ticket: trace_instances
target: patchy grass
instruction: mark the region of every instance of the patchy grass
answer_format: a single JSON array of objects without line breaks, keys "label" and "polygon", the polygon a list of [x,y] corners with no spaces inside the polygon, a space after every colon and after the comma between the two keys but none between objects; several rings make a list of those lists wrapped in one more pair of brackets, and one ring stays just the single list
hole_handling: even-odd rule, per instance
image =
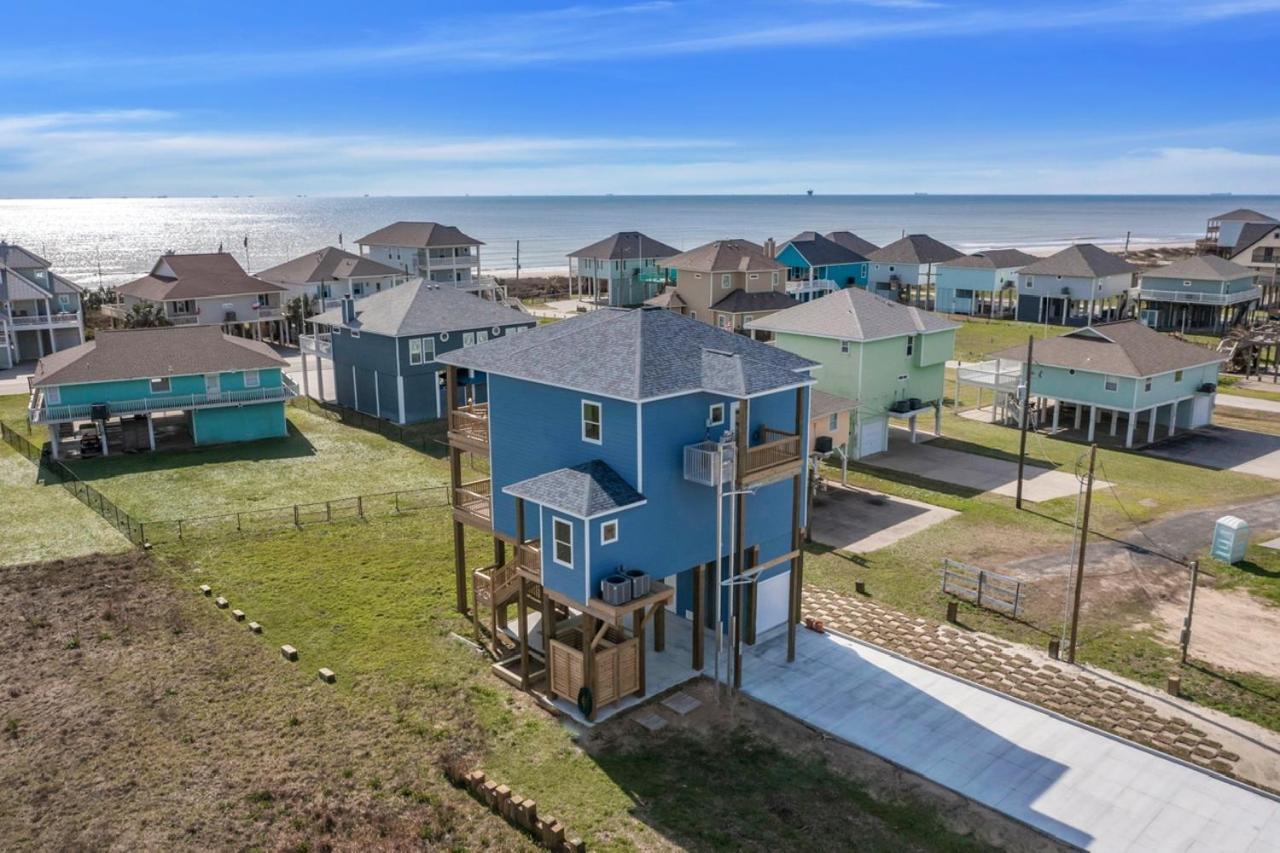
[{"label": "patchy grass", "polygon": [[1213,575],[1215,587],[1225,589],[1242,588],[1280,607],[1280,550],[1255,544],[1247,549],[1244,560],[1236,564],[1227,564],[1207,556],[1202,556],[1201,567]]},{"label": "patchy grass", "polygon": [[985,360],[990,353],[1016,346],[1025,347],[1029,335],[1034,335],[1037,340],[1067,332],[1068,327],[1029,323],[1007,320],[987,320],[956,315],[948,315],[950,319],[962,323],[957,332],[954,358],[964,362]]},{"label": "patchy grass", "polygon": [[135,518],[145,521],[213,515],[384,492],[448,485],[447,463],[378,434],[348,427],[326,416],[295,406],[287,407],[290,431],[286,438],[165,453],[125,455],[71,462],[69,467]]}]

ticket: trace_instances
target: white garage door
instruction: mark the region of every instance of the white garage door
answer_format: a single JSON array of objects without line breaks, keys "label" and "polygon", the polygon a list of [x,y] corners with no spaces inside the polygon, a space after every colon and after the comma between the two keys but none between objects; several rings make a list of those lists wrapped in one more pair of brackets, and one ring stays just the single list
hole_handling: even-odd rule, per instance
[{"label": "white garage door", "polygon": [[874,417],[865,419],[859,418],[856,453],[854,458],[861,458],[887,450],[888,430],[888,422],[887,417]]},{"label": "white garage door", "polygon": [[757,637],[771,628],[786,622],[790,577],[789,570],[757,583],[756,624]]},{"label": "white garage door", "polygon": [[1213,398],[1208,395],[1202,395],[1193,398],[1193,406],[1191,427],[1196,428],[1210,424],[1212,415],[1212,404]]}]

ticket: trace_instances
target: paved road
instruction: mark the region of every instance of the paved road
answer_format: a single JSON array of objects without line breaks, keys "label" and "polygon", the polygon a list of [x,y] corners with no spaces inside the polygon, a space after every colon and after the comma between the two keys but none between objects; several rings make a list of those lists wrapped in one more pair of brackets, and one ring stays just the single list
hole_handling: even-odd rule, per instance
[{"label": "paved road", "polygon": [[1219,392],[1216,397],[1216,406],[1272,413],[1280,413],[1280,402],[1264,399]]},{"label": "paved road", "polygon": [[898,657],[859,641],[801,630],[797,636],[797,660],[785,664],[785,637],[773,637],[750,651],[744,670],[744,692],[806,722],[1071,845],[1097,851],[1280,851],[1280,800],[1165,756]]}]

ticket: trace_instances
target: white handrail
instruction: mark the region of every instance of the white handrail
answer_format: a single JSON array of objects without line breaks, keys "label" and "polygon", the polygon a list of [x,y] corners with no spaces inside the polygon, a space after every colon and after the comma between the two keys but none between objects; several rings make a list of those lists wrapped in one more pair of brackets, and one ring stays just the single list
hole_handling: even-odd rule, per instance
[{"label": "white handrail", "polygon": [[[120,401],[107,401],[108,411],[111,416],[143,414],[181,409],[221,406],[255,402],[267,402],[286,399],[298,395],[297,385],[288,376],[282,376],[282,384],[278,386],[227,391],[216,394],[173,395]],[[91,415],[94,404],[46,405],[42,392],[31,407],[31,421],[36,423],[87,418]]]},{"label": "white handrail", "polygon": [[1235,304],[1261,298],[1262,293],[1261,288],[1255,287],[1246,290],[1233,293],[1205,293],[1196,291],[1150,288],[1143,286],[1140,291],[1140,297],[1145,300],[1154,301],[1165,301],[1220,305]]}]

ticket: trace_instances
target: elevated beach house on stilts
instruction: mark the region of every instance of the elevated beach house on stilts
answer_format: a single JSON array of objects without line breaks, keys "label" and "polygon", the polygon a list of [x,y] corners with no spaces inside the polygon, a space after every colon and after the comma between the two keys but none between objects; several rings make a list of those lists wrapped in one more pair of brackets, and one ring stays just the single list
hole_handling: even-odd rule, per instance
[{"label": "elevated beach house on stilts", "polygon": [[890,418],[903,419],[907,424],[914,442],[918,415],[933,414],[935,433],[939,434],[946,361],[953,357],[956,331],[960,326],[942,316],[881,297],[857,288],[850,288],[753,322],[750,328],[772,332],[777,346],[823,366],[816,373],[817,389],[858,403],[852,419],[848,453],[856,459],[887,450]]},{"label": "elevated beach house on stilts", "polygon": [[[1125,447],[1175,435],[1175,431],[1193,429],[1211,424],[1222,355],[1150,329],[1134,319],[1081,328],[1033,343],[1030,423],[1066,437],[1094,443],[1101,425],[1106,437]],[[965,384],[993,391],[992,421],[1020,426],[1019,400],[1027,353],[1025,345],[995,352],[988,363],[961,366],[957,371],[957,398]]]},{"label": "elevated beach house on stilts", "polygon": [[81,302],[82,288],[52,271],[50,262],[19,246],[0,241],[0,369],[12,367],[20,361],[31,360],[80,344],[84,339],[84,320]]},{"label": "elevated beach house on stilts", "polygon": [[[316,382],[323,383],[323,360],[331,360],[337,402],[349,408],[400,424],[443,418],[447,407],[440,354],[529,329],[536,325],[534,318],[517,310],[454,288],[417,278],[398,287],[356,300],[344,296],[338,306],[308,320],[323,331],[302,341],[304,392],[310,394],[306,355],[316,355]],[[475,405],[484,405],[484,385],[477,385]]]},{"label": "elevated beach house on stilts", "polygon": [[[484,375],[489,406],[451,405],[448,436],[452,469],[457,608],[472,613],[507,678],[587,720],[720,666],[721,657],[707,654],[728,629],[726,665],[735,682],[742,681],[741,648],[770,630],[786,630],[793,655],[801,575],[811,360],[663,309],[604,309],[439,356],[454,387]],[[468,574],[465,544],[467,526],[494,538],[494,564]],[[489,476],[466,475],[465,453],[485,459]],[[518,615],[508,631],[507,610],[514,603]]]},{"label": "elevated beach house on stilts", "polygon": [[358,299],[364,296],[390,289],[403,282],[408,276],[402,269],[330,246],[298,257],[257,273],[257,277],[287,289],[286,300],[304,295],[316,301],[317,310],[336,307],[341,298],[347,296]]},{"label": "elevated beach house on stilts", "polygon": [[271,339],[288,344],[288,330],[283,318],[283,300],[287,292],[285,288],[247,274],[230,253],[180,254],[169,252],[158,259],[150,274],[116,288],[122,301],[103,306],[104,313],[112,319],[113,326],[125,321],[136,305],[147,304],[155,307],[170,324],[212,326],[226,332],[258,340]]},{"label": "elevated beach house on stilts", "polygon": [[217,327],[196,325],[99,331],[93,341],[41,358],[34,373],[28,416],[33,425],[48,425],[54,459],[79,453],[89,445],[74,438],[86,425],[96,440],[92,451],[104,454],[246,441],[287,435],[285,402],[297,392],[282,370],[287,364],[267,344],[227,335]]},{"label": "elevated beach house on stilts", "polygon": [[1252,209],[1238,209],[1208,219],[1205,239],[1197,241],[1197,249],[1203,253],[1217,255],[1253,270],[1257,276],[1256,283],[1261,290],[1260,306],[1269,309],[1275,307],[1280,300],[1280,220]]},{"label": "elevated beach house on stilts", "polygon": [[900,301],[927,308],[933,305],[933,292],[939,265],[963,256],[963,252],[925,234],[911,234],[870,253],[867,257],[871,263],[867,287],[872,291]]},{"label": "elevated beach house on stilts", "polygon": [[1216,255],[1200,255],[1179,260],[1166,266],[1146,270],[1142,273],[1139,294],[1139,317],[1145,325],[1159,330],[1224,332],[1233,326],[1246,322],[1251,311],[1258,307],[1263,292],[1255,283],[1256,274],[1254,270]]},{"label": "elevated beach house on stilts", "polygon": [[784,243],[776,253],[776,259],[787,267],[787,293],[802,302],[810,301],[845,287],[866,285],[870,262],[865,255],[816,232],[807,231],[799,234]]},{"label": "elevated beach house on stilts", "polygon": [[659,296],[666,308],[728,331],[742,331],[753,319],[799,304],[786,293],[785,266],[773,258],[771,249],[746,240],[734,239],[714,241],[668,258],[665,263],[667,269],[674,271],[675,285]]},{"label": "elevated beach house on stilts", "polygon": [[570,296],[616,307],[636,306],[658,295],[670,281],[661,263],[666,259],[679,254],[679,250],[637,231],[619,232],[568,254]]},{"label": "elevated beach house on stilts", "polygon": [[1122,319],[1132,315],[1134,302],[1131,298],[1137,266],[1092,244],[1076,244],[1025,266],[1018,272],[1018,294],[1016,320],[1057,325],[1079,326]]},{"label": "elevated beach house on stilts", "polygon": [[947,261],[938,266],[936,277],[934,311],[994,318],[1013,314],[1017,300],[1017,273],[1024,267],[1039,260],[1034,256],[1016,249],[991,249]]}]

